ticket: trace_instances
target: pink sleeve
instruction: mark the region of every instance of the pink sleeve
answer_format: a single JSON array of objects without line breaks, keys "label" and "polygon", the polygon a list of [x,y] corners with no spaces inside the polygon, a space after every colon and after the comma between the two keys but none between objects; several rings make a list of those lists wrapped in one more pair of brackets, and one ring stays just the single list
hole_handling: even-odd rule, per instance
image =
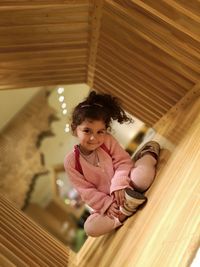
[{"label": "pink sleeve", "polygon": [[72,157],[66,157],[64,162],[64,166],[67,173],[72,184],[77,191],[80,195],[83,201],[87,204],[93,209],[97,211],[102,214],[106,213],[105,212],[113,202],[113,197],[106,194],[97,190],[96,187],[92,183],[87,181],[83,175],[78,172],[75,168],[75,164],[74,159],[72,161]]},{"label": "pink sleeve", "polygon": [[134,165],[134,164],[129,154],[121,147],[117,141],[112,135],[108,135],[108,137],[105,141],[106,146],[109,150],[112,157],[114,171],[114,175],[112,178],[111,183],[110,194],[111,194],[115,191],[123,188],[130,187],[130,177],[129,179],[130,172]]}]

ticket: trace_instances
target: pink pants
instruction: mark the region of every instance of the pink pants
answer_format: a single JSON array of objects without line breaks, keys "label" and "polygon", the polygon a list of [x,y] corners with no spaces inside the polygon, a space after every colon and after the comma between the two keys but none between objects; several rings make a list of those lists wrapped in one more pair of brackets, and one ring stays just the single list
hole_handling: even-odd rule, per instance
[{"label": "pink pants", "polygon": [[[155,170],[157,161],[151,156],[147,155],[140,158],[137,162],[136,160],[135,165],[131,172],[130,178],[134,185],[134,188],[141,192],[146,190],[149,188],[153,181],[155,176]],[[109,218],[106,214],[102,215],[98,213],[94,213],[89,216],[84,225],[84,228],[87,235],[95,237],[106,234],[107,233],[118,227],[123,224],[118,220],[118,218],[113,217],[113,219]]]}]

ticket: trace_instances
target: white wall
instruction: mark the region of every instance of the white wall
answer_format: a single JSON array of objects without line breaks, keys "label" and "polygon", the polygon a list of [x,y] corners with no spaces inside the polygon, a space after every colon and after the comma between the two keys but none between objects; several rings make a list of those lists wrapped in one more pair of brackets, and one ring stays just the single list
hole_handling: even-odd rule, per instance
[{"label": "white wall", "polygon": [[139,129],[143,127],[144,125],[144,123],[136,118],[127,113],[127,115],[128,115],[133,118],[134,122],[133,123],[129,123],[119,124],[119,123],[114,121],[113,123],[112,130],[113,135],[114,135],[121,145],[122,147],[126,148],[135,135],[138,133]]}]

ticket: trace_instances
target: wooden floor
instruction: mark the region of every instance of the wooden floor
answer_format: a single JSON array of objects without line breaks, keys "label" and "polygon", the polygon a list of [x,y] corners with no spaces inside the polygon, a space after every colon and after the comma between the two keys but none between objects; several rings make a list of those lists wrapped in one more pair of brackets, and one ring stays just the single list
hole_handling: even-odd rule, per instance
[{"label": "wooden floor", "polygon": [[200,109],[199,86],[196,87],[155,126],[158,133],[154,139],[160,141],[162,146],[162,151],[157,174],[154,184],[146,194],[148,197],[148,204],[125,222],[124,226],[110,234],[97,238],[88,238],[86,242],[78,254],[72,254],[69,262],[71,266],[88,267],[150,267],[179,267],[189,266],[199,246],[200,236],[200,139]]}]

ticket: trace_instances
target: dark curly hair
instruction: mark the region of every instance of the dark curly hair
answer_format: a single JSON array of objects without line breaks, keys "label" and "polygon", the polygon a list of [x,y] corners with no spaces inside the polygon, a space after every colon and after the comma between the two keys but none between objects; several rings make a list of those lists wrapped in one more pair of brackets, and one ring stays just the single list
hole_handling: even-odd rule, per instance
[{"label": "dark curly hair", "polygon": [[91,91],[86,99],[75,107],[72,114],[72,119],[71,128],[73,132],[79,124],[80,125],[83,121],[87,119],[98,120],[103,120],[105,123],[106,129],[111,127],[110,126],[112,120],[116,120],[120,123],[127,122],[134,122],[131,118],[127,116],[125,112],[121,107],[121,105],[119,99],[108,94],[101,94],[94,91]]}]

